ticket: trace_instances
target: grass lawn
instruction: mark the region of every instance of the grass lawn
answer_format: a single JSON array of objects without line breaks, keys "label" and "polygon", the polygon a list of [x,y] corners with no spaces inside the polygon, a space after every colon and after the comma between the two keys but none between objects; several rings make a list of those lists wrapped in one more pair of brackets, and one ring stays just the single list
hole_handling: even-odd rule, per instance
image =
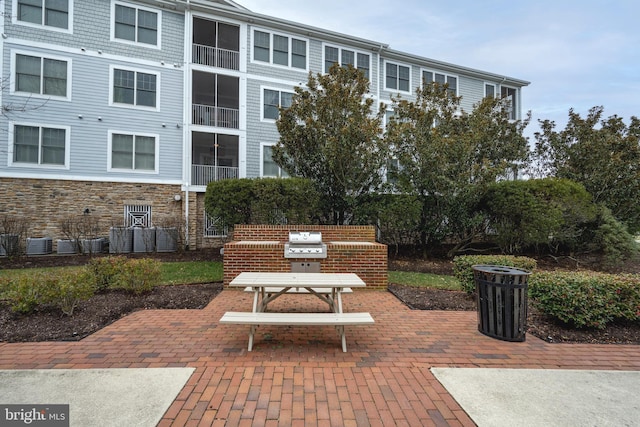
[{"label": "grass lawn", "polygon": [[[195,261],[193,262],[165,262],[161,263],[162,274],[161,285],[204,283],[223,281],[223,262]],[[462,290],[460,284],[453,276],[424,273],[399,271],[389,271],[388,276],[391,283],[403,285],[451,290]],[[0,277],[14,277],[25,274],[44,273],[52,273],[63,268],[72,269],[80,267],[51,267],[49,268],[40,268],[0,270]]]}]

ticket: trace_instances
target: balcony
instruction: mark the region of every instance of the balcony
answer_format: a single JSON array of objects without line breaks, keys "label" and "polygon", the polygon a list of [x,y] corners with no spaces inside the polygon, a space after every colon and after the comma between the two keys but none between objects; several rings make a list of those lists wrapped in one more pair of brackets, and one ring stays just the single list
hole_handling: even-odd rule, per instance
[{"label": "balcony", "polygon": [[202,65],[227,69],[234,70],[239,70],[239,52],[231,50],[225,49],[194,43],[192,46],[192,59],[193,63]]},{"label": "balcony", "polygon": [[192,104],[193,124],[195,125],[199,125],[224,128],[239,129],[239,110],[230,108],[218,107],[210,105],[198,104]]},{"label": "balcony", "polygon": [[194,164],[192,168],[191,184],[195,186],[205,186],[210,182],[228,179],[238,179],[238,168],[236,167],[217,166]]}]

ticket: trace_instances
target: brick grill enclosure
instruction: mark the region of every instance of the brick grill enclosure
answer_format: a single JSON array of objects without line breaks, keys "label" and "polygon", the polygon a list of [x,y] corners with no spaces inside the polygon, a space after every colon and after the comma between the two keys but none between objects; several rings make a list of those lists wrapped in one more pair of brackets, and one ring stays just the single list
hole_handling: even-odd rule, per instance
[{"label": "brick grill enclosure", "polygon": [[[373,226],[337,226],[303,225],[278,226],[264,225],[236,225],[233,235],[235,240],[224,245],[224,284],[226,285],[242,271],[262,271],[285,272],[291,271],[291,262],[320,262],[321,272],[342,273],[356,273],[367,285],[367,289],[387,289],[387,245],[375,242],[375,230]],[[284,257],[284,246],[289,238],[289,231],[318,231],[322,233],[322,240],[327,246],[327,258],[300,258],[292,259]]]}]

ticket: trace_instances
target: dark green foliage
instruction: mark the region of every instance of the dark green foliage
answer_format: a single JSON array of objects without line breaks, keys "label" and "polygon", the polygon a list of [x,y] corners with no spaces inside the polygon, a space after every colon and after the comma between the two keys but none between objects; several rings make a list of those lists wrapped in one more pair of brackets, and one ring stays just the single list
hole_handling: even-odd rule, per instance
[{"label": "dark green foliage", "polygon": [[489,237],[497,243],[503,252],[511,254],[520,253],[523,249],[544,247],[556,252],[560,247],[575,250],[582,240],[582,235],[588,223],[594,220],[597,210],[591,199],[591,195],[579,184],[568,180],[548,178],[523,181],[502,181],[489,186],[480,204],[489,219],[489,228],[496,234]]},{"label": "dark green foliage", "polygon": [[475,292],[475,284],[473,268],[474,265],[492,265],[513,267],[525,270],[531,272],[536,268],[537,264],[536,260],[528,257],[518,257],[507,255],[475,255],[473,256],[458,256],[453,259],[454,265],[454,275],[460,282],[462,287],[467,293],[471,294]]},{"label": "dark green foliage", "polygon": [[410,245],[417,241],[419,236],[417,232],[420,219],[420,212],[421,206],[417,197],[413,195],[395,194],[370,194],[362,197],[355,214],[355,223],[375,225],[378,231],[378,241],[391,246],[395,246],[397,252],[399,245],[405,244]]},{"label": "dark green foliage", "polygon": [[636,117],[631,117],[628,127],[619,116],[614,115],[606,119],[603,118],[603,107],[593,107],[584,119],[572,109],[569,112],[569,120],[564,130],[556,131],[554,121],[540,121],[541,131],[536,133],[536,141],[534,155],[538,168],[532,172],[539,176],[549,175],[573,180],[582,184],[592,195],[595,203],[603,204],[609,208],[616,219],[626,224],[632,234],[640,231],[640,190],[640,120]]},{"label": "dark green foliage", "polygon": [[436,245],[446,240],[455,244],[454,251],[459,250],[472,241],[484,230],[484,218],[476,206],[485,186],[501,178],[512,176],[515,169],[528,158],[527,140],[521,133],[529,121],[511,121],[505,101],[494,98],[487,98],[475,106],[471,112],[460,114],[460,98],[451,96],[447,89],[435,83],[416,89],[416,101],[394,99],[394,114],[387,127],[385,138],[400,166],[393,173],[394,190],[416,196],[421,205],[419,228],[421,246]]},{"label": "dark green foliage", "polygon": [[279,179],[275,178],[263,178],[261,179],[246,179],[211,182],[207,187],[205,198],[205,208],[208,214],[221,220],[221,222],[231,227],[236,224],[299,224],[315,222],[313,215],[317,213],[320,197],[315,188],[309,180],[298,178]]},{"label": "dark green foliage", "polygon": [[601,207],[596,219],[592,224],[589,235],[589,239],[585,239],[585,246],[602,253],[602,263],[604,268],[611,268],[638,254],[638,245],[633,237],[627,230],[627,226],[614,218],[609,209],[605,207]]},{"label": "dark green foliage", "polygon": [[291,106],[281,110],[277,125],[280,136],[279,142],[273,149],[273,158],[289,175],[310,179],[323,196],[322,201],[323,222],[331,224],[344,224],[350,221],[360,196],[377,190],[383,181],[381,173],[388,158],[388,145],[381,139],[383,107],[374,113],[373,98],[366,96],[369,92],[369,80],[358,70],[352,66],[343,67],[335,64],[327,74],[309,74],[306,88],[296,87]]},{"label": "dark green foliage", "polygon": [[231,227],[235,224],[249,224],[251,220],[251,209],[252,203],[255,197],[253,190],[254,184],[252,179],[243,179],[223,180],[210,182],[207,186],[205,197],[205,209],[210,216],[218,219],[221,223]]},{"label": "dark green foliage", "polygon": [[540,272],[532,275],[529,281],[529,294],[539,308],[544,312],[566,323],[579,328],[586,327],[604,329],[609,322],[623,319],[633,321],[640,321],[640,277],[629,275],[614,275],[591,272]]}]

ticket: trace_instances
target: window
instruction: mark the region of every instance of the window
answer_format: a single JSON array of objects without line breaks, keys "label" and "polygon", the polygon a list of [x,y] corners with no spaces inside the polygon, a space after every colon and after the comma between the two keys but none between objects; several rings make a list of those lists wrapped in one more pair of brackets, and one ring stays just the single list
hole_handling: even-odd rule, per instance
[{"label": "window", "polygon": [[68,141],[69,127],[50,127],[34,125],[13,125],[13,151],[12,164],[23,164],[47,166],[68,166]]},{"label": "window", "polygon": [[494,84],[486,83],[485,86],[485,97],[495,97],[496,95],[496,87]]},{"label": "window", "polygon": [[442,73],[424,70],[422,73],[422,78],[424,83],[427,84],[432,82],[436,82],[441,86],[448,85],[447,90],[451,96],[457,96],[457,80],[458,80],[456,76],[449,75]]},{"label": "window", "polygon": [[331,46],[325,46],[324,53],[325,58],[324,61],[324,72],[327,74],[332,66],[337,63],[343,66],[352,65],[362,72],[368,79],[370,75],[370,56],[371,55]]},{"label": "window", "polygon": [[72,0],[17,0],[14,4],[14,16],[17,22],[32,25],[49,27],[52,29],[70,30],[70,11],[72,4]]},{"label": "window", "polygon": [[508,103],[509,117],[512,121],[517,119],[517,107],[518,109],[517,100],[517,89],[509,87],[503,86],[501,88],[501,97],[507,100]]},{"label": "window", "polygon": [[273,145],[262,145],[262,177],[277,177],[281,178],[288,177],[288,174],[278,166],[278,165],[273,159]]},{"label": "window", "polygon": [[386,72],[385,89],[392,89],[405,92],[410,92],[410,67],[392,63],[386,63]]},{"label": "window", "polygon": [[263,94],[263,119],[276,120],[279,118],[279,107],[288,108],[291,106],[293,93],[269,89],[264,89]]},{"label": "window", "polygon": [[279,34],[274,34],[264,31],[254,30],[253,35],[253,60],[288,67],[305,70],[307,69],[307,41]]},{"label": "window", "polygon": [[110,136],[109,169],[131,170],[135,171],[152,172],[157,172],[157,163],[156,158],[158,137],[153,135],[138,135],[127,133],[110,132]]},{"label": "window", "polygon": [[15,77],[14,88],[15,92],[21,92],[46,96],[63,97],[68,98],[68,62],[65,60],[20,54],[16,53],[14,57],[15,69]]},{"label": "window", "polygon": [[160,22],[160,16],[159,12],[144,8],[127,6],[123,4],[114,4],[113,15],[113,22],[114,24],[112,38],[116,40],[155,46],[159,46]]},{"label": "window", "polygon": [[117,104],[123,104],[140,107],[157,109],[158,76],[154,74],[131,70],[113,68],[112,103]]}]

